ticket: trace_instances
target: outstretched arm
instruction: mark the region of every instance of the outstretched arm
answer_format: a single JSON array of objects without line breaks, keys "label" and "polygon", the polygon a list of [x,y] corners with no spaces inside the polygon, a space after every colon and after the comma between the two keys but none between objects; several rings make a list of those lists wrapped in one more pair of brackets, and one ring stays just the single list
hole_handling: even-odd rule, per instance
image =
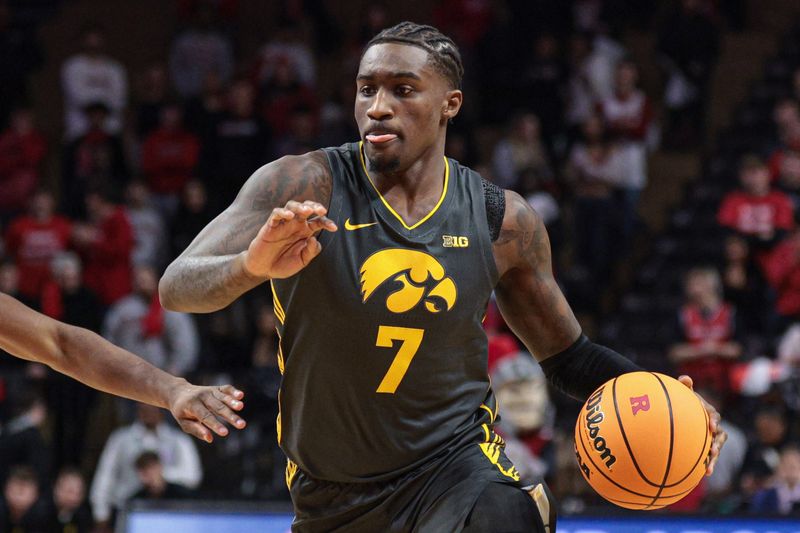
[{"label": "outstretched arm", "polygon": [[[540,363],[550,382],[560,390],[583,401],[598,387],[609,379],[624,373],[641,369],[630,361],[612,350],[593,343],[585,337],[571,309],[552,274],[550,243],[543,221],[527,202],[516,193],[506,191],[506,211],[500,234],[494,246],[494,254],[501,278],[496,288],[498,306],[508,324]],[[712,471],[721,447],[727,436],[718,424],[720,417],[714,408],[704,402],[710,416],[710,428],[715,436],[708,473]],[[691,388],[692,383],[690,378],[681,375],[680,381]]]},{"label": "outstretched arm", "polygon": [[299,156],[287,156],[258,169],[247,181],[232,204],[204,228],[183,253],[168,267],[159,284],[159,292],[162,305],[169,310],[198,313],[211,312],[225,307],[245,292],[269,279],[275,262],[280,260],[287,251],[272,239],[274,231],[268,231],[266,222],[274,215],[273,222],[295,218],[294,224],[273,224],[284,226],[281,231],[303,229],[292,244],[305,243],[304,248],[287,250],[302,261],[301,268],[318,253],[318,244],[312,235],[322,229],[333,231],[336,227],[325,216],[331,193],[331,176],[326,156],[318,151]]},{"label": "outstretched arm", "polygon": [[112,344],[93,332],[54,320],[29,308],[10,296],[0,293],[0,348],[23,359],[42,363],[93,388],[170,410],[184,431],[208,442],[213,440],[211,430],[221,436],[227,435],[228,430],[218,418],[241,430],[246,423],[234,412],[242,408],[243,393],[229,385],[221,387],[200,387],[160,370],[137,356]]}]

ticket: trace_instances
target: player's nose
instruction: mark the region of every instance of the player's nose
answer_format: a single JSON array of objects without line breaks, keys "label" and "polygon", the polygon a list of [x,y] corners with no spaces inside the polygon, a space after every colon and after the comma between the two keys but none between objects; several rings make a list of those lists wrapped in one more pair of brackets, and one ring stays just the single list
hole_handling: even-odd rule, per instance
[{"label": "player's nose", "polygon": [[393,117],[393,111],[391,105],[391,100],[383,89],[379,89],[373,98],[371,104],[367,110],[367,114],[370,119],[377,121],[386,120]]}]

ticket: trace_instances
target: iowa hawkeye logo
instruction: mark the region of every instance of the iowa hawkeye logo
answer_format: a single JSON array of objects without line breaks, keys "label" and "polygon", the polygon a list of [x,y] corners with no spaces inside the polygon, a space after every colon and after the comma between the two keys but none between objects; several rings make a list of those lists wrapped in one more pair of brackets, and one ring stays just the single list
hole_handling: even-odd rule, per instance
[{"label": "iowa hawkeye logo", "polygon": [[392,248],[379,251],[370,256],[362,265],[360,271],[361,292],[364,304],[372,296],[377,289],[388,282],[394,286],[401,285],[386,298],[387,309],[396,313],[403,313],[415,308],[421,301],[429,312],[434,313],[450,310],[456,302],[457,290],[454,281],[446,275],[444,267],[432,256],[420,251],[398,248]]}]

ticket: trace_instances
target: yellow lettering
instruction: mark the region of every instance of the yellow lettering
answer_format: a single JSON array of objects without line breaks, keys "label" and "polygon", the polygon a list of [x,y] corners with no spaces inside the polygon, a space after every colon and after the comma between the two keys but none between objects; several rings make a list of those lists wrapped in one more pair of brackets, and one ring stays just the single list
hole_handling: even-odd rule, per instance
[{"label": "yellow lettering", "polygon": [[402,343],[386,374],[375,392],[394,394],[410,365],[419,348],[425,331],[421,329],[380,325],[378,331],[376,346],[388,348],[393,347],[394,341],[399,339]]}]

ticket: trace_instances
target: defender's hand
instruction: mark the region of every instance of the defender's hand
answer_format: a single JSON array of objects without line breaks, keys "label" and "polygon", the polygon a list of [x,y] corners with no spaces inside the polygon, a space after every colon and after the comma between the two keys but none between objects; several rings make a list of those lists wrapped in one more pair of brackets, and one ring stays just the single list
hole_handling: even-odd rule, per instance
[{"label": "defender's hand", "polygon": [[179,424],[183,431],[209,443],[213,441],[213,432],[222,437],[227,436],[229,430],[222,421],[226,422],[238,429],[242,429],[246,426],[246,422],[234,412],[242,409],[244,405],[242,401],[244,393],[230,385],[218,386],[197,386],[189,383],[185,383],[176,387],[168,407],[173,416]]},{"label": "defender's hand", "polygon": [[267,221],[250,244],[244,258],[244,269],[253,276],[274,279],[280,279],[292,276],[303,268],[321,252],[321,246],[315,236],[320,230],[337,231],[337,225],[326,217],[327,209],[319,203],[311,201],[300,202],[290,201],[282,208],[275,208]]},{"label": "defender's hand", "polygon": [[[700,400],[709,415],[709,428],[712,432],[713,438],[712,444],[709,453],[709,461],[706,472],[707,477],[712,474],[720,452],[727,438],[727,434],[720,425],[721,417],[715,408],[703,399],[699,394],[695,393]],[[693,382],[690,376],[684,375],[680,375],[677,380],[693,390]]]}]

